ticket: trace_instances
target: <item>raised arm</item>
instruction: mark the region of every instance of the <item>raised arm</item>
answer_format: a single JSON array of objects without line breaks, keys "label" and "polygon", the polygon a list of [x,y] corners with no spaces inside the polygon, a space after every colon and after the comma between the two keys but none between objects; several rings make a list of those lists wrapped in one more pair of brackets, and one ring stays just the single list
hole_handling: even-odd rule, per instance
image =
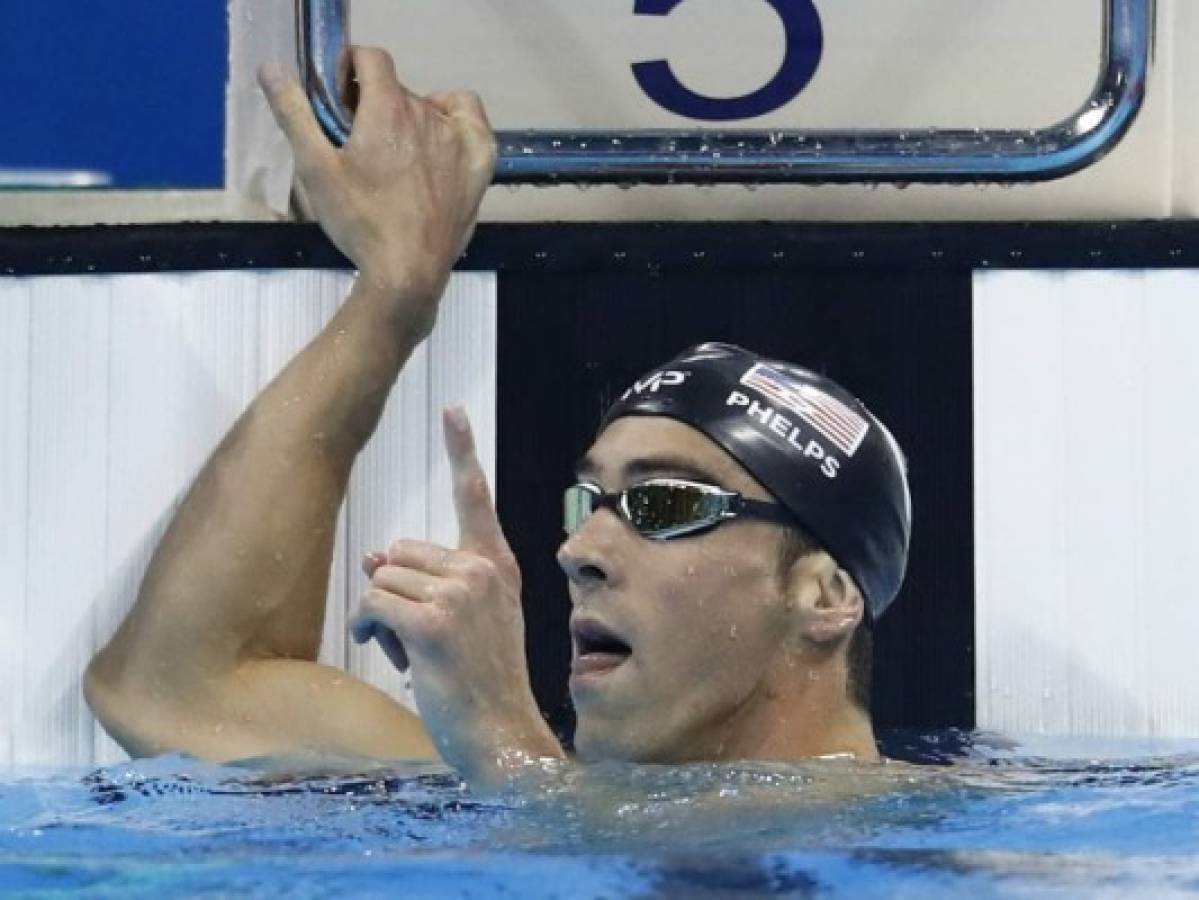
[{"label": "raised arm", "polygon": [[293,147],[298,178],[323,229],[361,271],[352,292],[329,324],[252,403],[207,462],[155,553],[134,606],[111,642],[94,658],[84,678],[88,702],[111,734],[134,756],[174,750],[220,760],[306,749],[381,757],[430,756],[434,750],[420,721],[385,695],[344,673],[317,664],[337,515],[355,457],[375,429],[389,391],[414,348],[430,333],[451,267],[469,237],[494,165],[494,142],[478,97],[463,92],[416,98],[397,81],[391,58],[380,50],[354,49],[352,59],[360,90],[354,133],[345,147],[337,150],[322,135],[300,87],[276,71],[264,71],[261,79],[275,115]]}]

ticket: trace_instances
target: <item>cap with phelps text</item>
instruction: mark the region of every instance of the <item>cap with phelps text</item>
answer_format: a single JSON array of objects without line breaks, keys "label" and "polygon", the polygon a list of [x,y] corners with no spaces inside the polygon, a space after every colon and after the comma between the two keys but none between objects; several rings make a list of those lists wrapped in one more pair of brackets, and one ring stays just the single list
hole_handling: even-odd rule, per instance
[{"label": "cap with phelps text", "polygon": [[795,518],[798,525],[818,540],[853,578],[863,593],[872,619],[877,619],[895,598],[905,573],[910,537],[911,504],[903,456],[891,433],[860,401],[829,378],[787,362],[765,359],[733,344],[705,343],[691,348],[638,380],[606,411],[600,432],[617,418],[632,415],[666,416],[693,426],[723,448],[771,493]]}]

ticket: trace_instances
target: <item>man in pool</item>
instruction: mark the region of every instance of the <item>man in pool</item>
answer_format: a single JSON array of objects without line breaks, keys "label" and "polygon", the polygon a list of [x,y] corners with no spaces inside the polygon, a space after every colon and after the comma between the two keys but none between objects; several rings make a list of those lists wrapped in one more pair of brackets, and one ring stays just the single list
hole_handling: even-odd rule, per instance
[{"label": "man in pool", "polygon": [[[276,71],[263,71],[262,85],[295,153],[298,177],[326,234],[360,270],[353,290],[328,325],[251,404],[205,465],[154,554],[133,609],[85,674],[87,701],[113,737],[134,757],[174,751],[219,761],[307,752],[382,759],[442,757],[473,782],[493,782],[529,760],[564,756],[531,694],[524,651],[520,572],[497,519],[464,413],[454,408],[443,416],[461,538],[454,549],[405,539],[363,561],[371,583],[351,626],[356,641],[377,640],[398,667],[410,666],[420,716],[350,675],[317,663],[336,522],[353,462],[377,425],[386,398],[408,356],[430,332],[452,265],[467,241],[494,168],[495,144],[479,99],[468,92],[414,96],[400,84],[387,53],[358,47],[351,52],[360,94],[353,135],[341,150],[326,141],[299,86]],[[566,497],[567,539],[558,552],[573,604],[571,689],[578,714],[576,745],[580,758],[668,762],[749,759],[786,761],[835,753],[877,760],[868,709],[870,620],[892,601],[904,573],[910,516],[901,456],[889,434],[862,405],[826,378],[725,345],[696,347],[640,380],[611,408]]]}]

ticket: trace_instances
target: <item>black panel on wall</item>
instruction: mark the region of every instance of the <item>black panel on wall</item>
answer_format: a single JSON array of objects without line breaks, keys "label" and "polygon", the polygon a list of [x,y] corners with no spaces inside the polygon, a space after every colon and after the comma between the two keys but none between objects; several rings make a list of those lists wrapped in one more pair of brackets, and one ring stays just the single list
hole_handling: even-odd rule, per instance
[{"label": "black panel on wall", "polygon": [[701,271],[618,272],[614,271],[500,272],[497,495],[500,514],[523,569],[531,675],[540,704],[559,733],[570,734],[572,722],[567,684],[569,663],[568,594],[553,553],[561,538],[561,490],[572,478],[572,465],[592,441],[602,410],[633,378],[687,346],[705,340],[728,341],[825,372],[851,389],[891,426],[909,458],[915,522],[909,572],[901,596],[877,627],[874,703],[876,723],[883,727],[974,726],[971,279],[969,272],[711,270]]}]

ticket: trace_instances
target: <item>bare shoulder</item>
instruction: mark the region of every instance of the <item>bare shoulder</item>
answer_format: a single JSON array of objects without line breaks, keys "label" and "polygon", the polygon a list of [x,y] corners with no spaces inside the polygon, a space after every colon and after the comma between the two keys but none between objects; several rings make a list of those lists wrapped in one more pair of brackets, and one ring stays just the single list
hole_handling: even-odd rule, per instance
[{"label": "bare shoulder", "polygon": [[179,752],[218,762],[301,753],[382,760],[437,759],[436,751],[419,717],[392,697],[343,671],[306,660],[270,659],[244,662],[225,675],[189,682],[174,677],[157,682],[145,674],[134,683],[115,684],[90,672],[84,683],[87,701],[101,722],[126,751],[137,757]]}]

